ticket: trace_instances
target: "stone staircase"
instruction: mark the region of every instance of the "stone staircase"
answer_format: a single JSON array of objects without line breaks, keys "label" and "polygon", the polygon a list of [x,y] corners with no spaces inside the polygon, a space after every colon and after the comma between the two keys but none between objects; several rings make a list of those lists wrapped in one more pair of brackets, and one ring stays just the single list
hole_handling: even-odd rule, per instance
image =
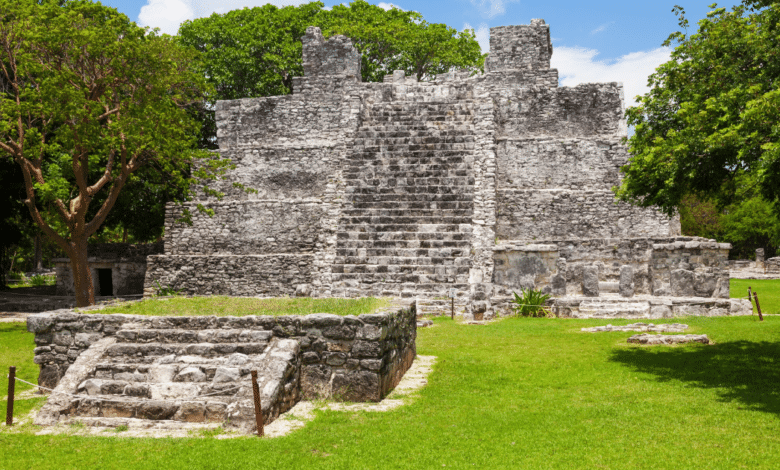
[{"label": "stone staircase", "polygon": [[339,225],[333,278],[348,296],[374,295],[404,297],[426,297],[445,296],[450,287],[468,293],[470,242],[474,202],[473,150],[475,145],[473,122],[473,103],[468,100],[421,101],[395,101],[370,104],[365,111],[362,125],[358,130],[345,172],[347,203]]},{"label": "stone staircase", "polygon": [[[416,313],[418,318],[425,316],[451,316],[453,308],[451,299],[429,298],[418,298],[416,304]],[[468,307],[467,298],[456,298],[454,304],[454,314],[457,316],[463,316],[468,313]]]},{"label": "stone staircase", "polygon": [[257,370],[265,424],[269,423],[299,400],[300,352],[298,341],[273,337],[270,331],[230,329],[203,329],[197,331],[173,328],[161,323],[160,328],[134,327],[129,323],[113,337],[100,340],[79,356],[69,369],[36,419],[36,424],[47,425],[59,422],[75,422],[112,427],[145,421],[144,427],[155,426],[162,429],[179,428],[185,424],[193,424],[195,428],[211,423],[248,432],[255,431],[255,421],[251,371]]}]

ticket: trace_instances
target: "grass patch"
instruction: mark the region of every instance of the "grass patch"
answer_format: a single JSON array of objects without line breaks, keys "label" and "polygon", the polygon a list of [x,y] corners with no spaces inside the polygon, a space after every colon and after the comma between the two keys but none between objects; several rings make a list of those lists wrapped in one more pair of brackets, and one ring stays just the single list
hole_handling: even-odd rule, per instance
[{"label": "grass patch", "polygon": [[[7,391],[8,381],[7,377],[10,366],[16,366],[16,377],[36,384],[39,371],[38,366],[33,363],[34,335],[26,331],[26,325],[22,323],[0,323],[0,398],[0,419],[4,424],[7,410]],[[45,400],[44,396],[24,399],[14,399],[14,417],[20,417],[26,416],[35,407],[41,404]],[[31,390],[35,387],[17,381],[15,385],[15,396],[17,397],[23,392]]]},{"label": "grass patch", "polygon": [[[385,413],[321,411],[305,428],[279,439],[125,439],[119,433],[96,437],[68,436],[35,436],[32,432],[0,433],[0,468],[70,469],[251,468],[406,469],[429,468],[659,468],[690,469],[702,467],[776,469],[780,446],[780,317],[769,317],[761,324],[756,317],[692,318],[657,320],[653,323],[682,322],[691,326],[687,333],[707,333],[717,344],[668,347],[627,345],[630,332],[582,333],[579,328],[608,324],[627,324],[630,320],[571,320],[512,317],[484,326],[460,325],[447,318],[435,318],[436,327],[418,331],[418,353],[439,357],[427,384],[409,405]],[[19,345],[21,355],[32,358],[31,334]],[[0,333],[0,345],[13,332]]]},{"label": "grass patch", "polygon": [[[780,280],[750,279],[730,279],[730,296],[733,298],[747,298],[747,290],[749,286],[758,294],[759,301],[763,314],[780,314]],[[753,303],[754,314],[757,311]]]},{"label": "grass patch", "polygon": [[146,299],[139,302],[132,302],[96,311],[85,311],[85,313],[98,313],[111,314],[118,313],[154,316],[199,316],[204,315],[227,316],[265,315],[305,315],[315,313],[329,313],[339,315],[357,315],[370,313],[379,308],[389,305],[389,299],[375,298],[346,299],[342,298],[238,298],[223,296],[210,296],[208,297],[174,297],[162,299]]}]

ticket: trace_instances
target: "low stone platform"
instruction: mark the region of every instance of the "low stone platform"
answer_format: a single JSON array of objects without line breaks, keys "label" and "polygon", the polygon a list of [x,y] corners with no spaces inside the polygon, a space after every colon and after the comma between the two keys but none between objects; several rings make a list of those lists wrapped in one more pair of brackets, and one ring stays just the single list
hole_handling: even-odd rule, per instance
[{"label": "low stone platform", "polygon": [[302,398],[327,398],[360,402],[381,400],[399,381],[416,356],[416,318],[414,307],[357,316],[315,314],[303,316],[189,317],[151,317],[128,315],[81,314],[71,311],[39,314],[28,316],[28,330],[35,333],[35,362],[41,366],[38,385],[56,389],[34,422],[43,425],[83,418],[105,424],[104,420],[116,418],[148,421],[158,427],[177,428],[176,423],[218,423],[243,432],[254,431],[254,411],[250,372],[258,370],[263,412],[267,424]]},{"label": "low stone platform", "polygon": [[553,299],[551,309],[556,316],[566,318],[643,318],[650,319],[671,318],[683,316],[721,316],[752,315],[752,306],[747,299],[722,299],[714,298],[637,296],[630,298],[623,298],[616,296],[601,296],[599,297],[565,297]]},{"label": "low stone platform", "polygon": [[687,329],[688,325],[676,323],[672,324],[663,324],[657,325],[650,323],[634,323],[629,325],[615,326],[610,324],[602,326],[587,328],[582,328],[581,331],[586,332],[606,332],[621,331],[644,332],[656,332],[660,333],[665,332],[681,332]]},{"label": "low stone platform", "polygon": [[653,345],[658,345],[662,344],[667,345],[691,343],[694,342],[704,344],[710,344],[711,342],[707,335],[695,335],[691,334],[687,335],[660,335],[641,334],[629,337],[627,342],[631,343]]}]

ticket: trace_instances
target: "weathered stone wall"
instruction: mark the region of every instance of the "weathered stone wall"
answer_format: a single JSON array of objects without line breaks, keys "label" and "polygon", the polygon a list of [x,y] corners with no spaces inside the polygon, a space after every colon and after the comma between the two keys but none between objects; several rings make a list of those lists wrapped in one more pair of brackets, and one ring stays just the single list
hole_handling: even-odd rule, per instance
[{"label": "weathered stone wall", "polygon": [[[101,287],[97,269],[110,269],[112,276],[112,295],[117,296],[143,294],[147,266],[146,256],[163,253],[163,243],[145,244],[111,243],[109,244],[96,244],[88,245],[88,261],[91,271],[93,285],[96,295],[100,295]],[[70,296],[75,294],[74,281],[70,261],[67,257],[53,260],[56,266],[56,296]]]},{"label": "weathered stone wall", "polygon": [[615,139],[594,140],[584,139],[537,138],[533,139],[519,138],[500,138],[497,143],[497,178],[501,189],[539,190],[544,189],[595,190],[607,191],[620,182],[619,173],[620,167],[627,163],[628,155],[624,147]]},{"label": "weathered stone wall", "polygon": [[[200,255],[219,254],[248,255],[266,253],[311,253],[315,251],[322,227],[322,221],[329,207],[318,200],[307,202],[298,202],[279,200],[251,201],[205,202],[204,207],[215,210],[213,216],[198,212],[194,204],[188,204],[182,207],[170,206],[167,216],[166,235],[169,241],[166,247],[166,252],[171,255],[196,254]],[[184,207],[188,208],[192,215],[193,226],[174,222],[179,218]],[[213,230],[217,226],[221,230]]]},{"label": "weathered stone wall", "polygon": [[491,71],[519,69],[549,69],[552,51],[549,28],[542,19],[533,19],[530,25],[516,25],[490,28],[490,54],[487,61],[487,68]]},{"label": "weathered stone wall", "polygon": [[621,269],[627,265],[632,271],[633,294],[684,297],[705,297],[728,298],[728,252],[730,245],[693,237],[659,239],[647,238],[632,239],[624,238],[547,241],[542,244],[529,244],[521,242],[506,242],[494,247],[495,269],[492,282],[503,287],[498,290],[505,294],[531,287],[552,292],[556,291],[556,282],[563,288],[555,295],[582,296],[586,269],[595,268],[598,282],[616,288],[621,279]]},{"label": "weathered stone wall", "polygon": [[197,255],[158,255],[149,257],[144,292],[152,296],[158,288],[170,288],[187,295],[273,296],[294,295],[298,285],[311,284],[314,278],[315,254],[294,254],[244,255],[221,255],[217,254]]},{"label": "weathered stone wall", "polygon": [[[416,355],[416,315],[413,308],[389,312],[345,317],[328,314],[315,314],[303,316],[187,317],[154,317],[127,315],[80,314],[70,311],[50,312],[29,316],[27,326],[29,331],[35,333],[34,362],[41,367],[38,384],[52,389],[78,357],[92,345],[103,338],[114,336],[131,323],[134,329],[178,329],[192,332],[209,331],[213,334],[260,331],[271,332],[273,337],[294,339],[299,342],[302,356],[301,387],[304,398],[333,397],[349,401],[379,401],[398,383]],[[208,337],[204,337],[201,345],[206,348],[210,343]]]},{"label": "weathered stone wall", "polygon": [[352,40],[342,35],[331,36],[326,42],[319,27],[309,26],[301,39],[303,52],[303,66],[305,76],[332,75],[352,76],[361,77],[361,54],[352,46]]},{"label": "weathered stone wall", "polygon": [[497,190],[497,215],[496,234],[499,240],[551,240],[569,238],[583,238],[657,237],[670,236],[670,227],[669,218],[655,210],[642,208],[621,202],[616,204],[612,191],[576,191],[559,189],[537,190],[509,188]]}]

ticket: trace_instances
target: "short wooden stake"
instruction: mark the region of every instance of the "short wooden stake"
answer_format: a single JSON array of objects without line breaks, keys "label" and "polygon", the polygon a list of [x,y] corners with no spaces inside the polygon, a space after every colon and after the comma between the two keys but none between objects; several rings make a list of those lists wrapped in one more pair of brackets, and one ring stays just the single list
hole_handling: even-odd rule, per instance
[{"label": "short wooden stake", "polygon": [[748,298],[751,303],[751,316],[753,313],[752,311],[753,305],[752,291],[750,286],[748,286]]},{"label": "short wooden stake", "polygon": [[759,302],[757,294],[757,292],[754,292],[753,295],[756,305],[758,313],[759,319],[761,321],[763,321],[763,318]]},{"label": "short wooden stake", "polygon": [[13,408],[14,400],[15,382],[15,378],[16,366],[9,366],[9,373],[7,409],[6,420],[6,426],[13,426]]},{"label": "short wooden stake", "polygon": [[258,436],[264,436],[264,422],[261,405],[259,386],[257,380],[257,371],[252,369],[251,374],[253,391],[254,399],[254,406],[256,419],[256,423]]}]

